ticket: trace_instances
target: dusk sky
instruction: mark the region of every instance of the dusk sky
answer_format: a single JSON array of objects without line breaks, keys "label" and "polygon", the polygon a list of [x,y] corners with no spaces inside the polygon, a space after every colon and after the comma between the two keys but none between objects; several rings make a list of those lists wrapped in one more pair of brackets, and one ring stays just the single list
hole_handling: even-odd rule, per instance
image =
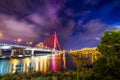
[{"label": "dusk sky", "polygon": [[86,47],[94,47],[100,44],[100,38],[103,34],[105,30],[111,30],[116,29],[120,30],[120,0],[0,0],[0,42],[10,43],[14,43],[14,40],[20,38],[22,39],[22,43],[24,44],[28,41],[32,41],[35,43],[41,42],[48,38],[49,37],[56,31],[59,39],[59,42],[62,48],[67,50],[72,49],[80,49]]}]

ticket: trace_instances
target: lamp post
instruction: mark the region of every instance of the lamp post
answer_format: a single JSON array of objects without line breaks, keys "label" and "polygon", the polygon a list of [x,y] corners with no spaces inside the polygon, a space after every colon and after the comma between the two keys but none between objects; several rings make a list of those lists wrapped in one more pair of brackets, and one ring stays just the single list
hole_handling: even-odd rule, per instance
[{"label": "lamp post", "polygon": [[23,40],[20,38],[19,38],[15,40],[14,39],[15,44],[19,45],[18,44]]},{"label": "lamp post", "polygon": [[33,44],[33,42],[31,40],[30,42],[26,42],[27,46],[29,46]]}]

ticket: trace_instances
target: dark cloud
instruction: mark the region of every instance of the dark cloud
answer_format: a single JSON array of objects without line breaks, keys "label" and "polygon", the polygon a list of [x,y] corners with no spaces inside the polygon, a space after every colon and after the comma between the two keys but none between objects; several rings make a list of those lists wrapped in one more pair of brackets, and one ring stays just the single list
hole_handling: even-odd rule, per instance
[{"label": "dark cloud", "polygon": [[[98,45],[100,41],[100,39],[99,41],[100,37],[104,34],[103,33],[106,29],[107,25],[101,22],[101,21],[97,19],[95,20],[91,20],[84,24],[83,24],[80,22],[77,29],[79,32],[77,34],[70,37],[68,39],[66,43],[67,45],[64,46],[67,47],[71,46],[72,49],[78,49],[84,47],[82,46],[87,47],[93,47]],[[81,32],[81,27],[83,27],[85,31],[83,32]],[[76,45],[77,46],[72,46],[72,45]]]},{"label": "dark cloud", "polygon": [[[51,1],[45,0],[11,0],[13,1],[5,0],[1,0],[0,3],[0,13],[1,11],[0,17],[2,17],[1,20],[1,31],[4,32],[5,38],[2,39],[13,41],[13,40],[10,39],[14,39],[20,37],[24,39],[25,41],[29,40],[33,40],[34,38],[34,42],[36,39],[37,43],[39,41],[45,40],[44,39],[51,35],[52,32],[56,30],[59,25],[57,24],[60,24],[59,20],[57,16],[57,14],[59,10],[64,3],[66,1],[59,1],[55,0]],[[5,28],[2,27],[3,24]],[[10,32],[7,31],[9,30]],[[37,37],[39,38],[36,38]]]},{"label": "dark cloud", "polygon": [[37,38],[37,34],[34,32],[34,28],[35,26],[31,24],[29,24],[23,20],[24,21],[20,21],[16,20],[16,18],[4,15],[1,14],[0,17],[0,22],[1,20],[0,27],[0,31],[2,32],[3,36],[4,37],[0,39],[4,40],[8,40],[12,42],[16,39],[20,37],[21,38],[25,41],[30,40],[36,39]]}]

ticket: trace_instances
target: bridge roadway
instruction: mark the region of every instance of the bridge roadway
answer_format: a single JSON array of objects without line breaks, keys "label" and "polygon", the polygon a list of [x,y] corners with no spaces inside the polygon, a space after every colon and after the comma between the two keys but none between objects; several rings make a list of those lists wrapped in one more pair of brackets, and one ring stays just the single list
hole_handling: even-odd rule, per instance
[{"label": "bridge roadway", "polygon": [[26,46],[14,45],[7,44],[1,43],[0,44],[0,58],[9,58],[16,57],[14,58],[22,57],[26,57],[30,56],[28,57],[33,56],[46,55],[54,54],[63,53],[62,51],[54,50],[46,49],[42,48],[38,48]]}]

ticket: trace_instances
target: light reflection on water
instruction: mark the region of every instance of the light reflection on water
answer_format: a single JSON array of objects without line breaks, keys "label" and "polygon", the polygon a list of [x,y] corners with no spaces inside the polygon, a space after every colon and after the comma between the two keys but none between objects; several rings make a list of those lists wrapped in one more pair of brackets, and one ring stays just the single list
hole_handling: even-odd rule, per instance
[{"label": "light reflection on water", "polygon": [[51,71],[56,71],[65,70],[66,68],[66,58],[65,54],[54,54],[56,55],[42,56],[35,56],[23,58],[19,58],[5,59],[0,60],[0,75],[6,74],[8,73],[12,73],[19,72],[19,73],[32,71],[36,71],[45,72],[43,73]]}]

